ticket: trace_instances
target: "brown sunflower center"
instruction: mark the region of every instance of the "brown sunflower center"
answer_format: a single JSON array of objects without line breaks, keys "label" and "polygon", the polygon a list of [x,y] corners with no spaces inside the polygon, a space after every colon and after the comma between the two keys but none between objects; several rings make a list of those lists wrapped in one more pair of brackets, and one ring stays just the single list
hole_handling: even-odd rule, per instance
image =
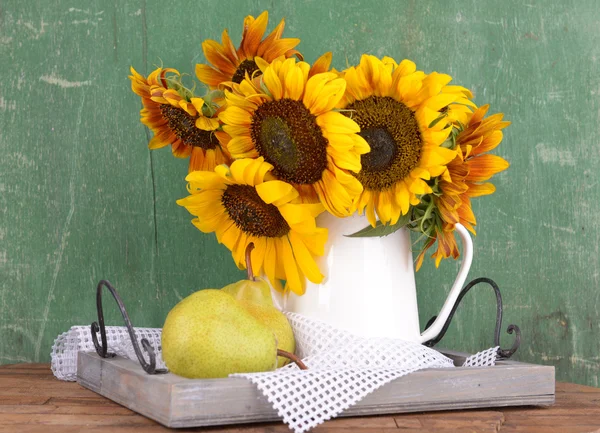
[{"label": "brown sunflower center", "polygon": [[273,173],[281,179],[294,184],[312,184],[320,180],[323,172],[327,166],[327,150],[328,141],[323,135],[314,115],[306,108],[302,102],[290,99],[282,99],[263,103],[257,109],[252,116],[251,135],[257,151],[267,161],[274,166]]},{"label": "brown sunflower center", "polygon": [[370,152],[361,156],[362,169],[356,176],[366,189],[379,191],[387,189],[410,174],[413,169],[418,166],[423,144],[419,125],[412,110],[402,103],[390,97],[371,96],[366,99],[355,102],[347,107],[352,118],[361,128],[360,134],[372,148]]},{"label": "brown sunflower center", "polygon": [[291,229],[275,205],[265,203],[259,196],[254,187],[247,185],[236,185],[228,185],[222,196],[221,201],[229,216],[236,226],[244,233],[260,237],[281,237],[287,234]]},{"label": "brown sunflower center", "polygon": [[239,65],[232,78],[232,81],[239,84],[244,80],[246,72],[252,78],[254,72],[260,70],[254,60],[246,59]]},{"label": "brown sunflower center", "polygon": [[220,144],[212,131],[207,131],[196,128],[195,124],[196,118],[190,115],[182,109],[168,104],[161,104],[160,108],[162,116],[167,122],[170,130],[186,145],[199,147],[205,150],[214,149]]}]

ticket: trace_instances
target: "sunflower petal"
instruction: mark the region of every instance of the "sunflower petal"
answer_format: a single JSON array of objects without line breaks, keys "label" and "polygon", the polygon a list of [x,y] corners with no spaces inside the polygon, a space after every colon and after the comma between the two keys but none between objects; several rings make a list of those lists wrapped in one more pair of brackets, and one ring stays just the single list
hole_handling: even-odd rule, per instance
[{"label": "sunflower petal", "polygon": [[501,157],[494,155],[486,154],[471,159],[466,162],[469,167],[469,174],[467,178],[470,181],[484,181],[490,179],[493,175],[502,171],[509,167],[509,163]]},{"label": "sunflower petal", "polygon": [[489,195],[495,192],[495,186],[490,183],[478,184],[467,182],[468,189],[468,193],[469,197],[476,197],[485,195]]},{"label": "sunflower petal", "polygon": [[313,64],[309,72],[308,76],[309,78],[316,74],[320,73],[324,73],[329,71],[332,59],[332,52],[327,52],[319,57]]},{"label": "sunflower petal", "polygon": [[278,259],[283,263],[283,265],[285,272],[286,283],[294,293],[300,295],[304,294],[305,289],[304,286],[304,282],[299,272],[296,260],[293,253],[292,248],[287,238],[276,239],[281,247],[282,257]]},{"label": "sunflower petal", "polygon": [[264,11],[255,19],[251,16],[247,16],[244,21],[244,26],[242,38],[238,55],[242,58],[253,58],[257,52],[268,23],[268,12]]},{"label": "sunflower petal", "polygon": [[301,100],[304,90],[304,78],[302,70],[298,67],[292,67],[288,72],[285,77],[285,81],[284,82],[285,86],[284,97],[294,100]]},{"label": "sunflower petal", "polygon": [[227,147],[228,150],[233,156],[238,157],[241,155],[254,151],[254,145],[251,138],[247,136],[242,135],[240,136],[235,136],[228,142]]},{"label": "sunflower petal", "polygon": [[274,239],[267,239],[266,244],[265,256],[264,261],[264,272],[267,277],[273,286],[276,279],[276,252],[274,243]]},{"label": "sunflower petal", "polygon": [[228,106],[224,111],[219,114],[219,119],[224,123],[228,125],[239,126],[250,126],[251,122],[251,116],[249,112],[243,109],[239,108],[235,106]]},{"label": "sunflower petal", "polygon": [[304,243],[303,239],[295,232],[291,232],[289,236],[295,259],[301,271],[310,281],[317,284],[322,282],[324,277],[319,268],[312,255]]},{"label": "sunflower petal", "polygon": [[220,125],[218,119],[205,117],[201,115],[196,119],[195,126],[199,129],[201,129],[207,131],[212,131],[216,130],[219,126]]},{"label": "sunflower petal", "polygon": [[401,213],[404,215],[407,214],[410,206],[410,195],[407,187],[404,182],[398,182],[395,188],[395,196],[394,198],[396,202],[401,209]]},{"label": "sunflower petal", "polygon": [[340,134],[356,133],[360,132],[360,127],[356,122],[340,113],[332,111],[329,111],[317,117],[317,124],[325,131],[333,133],[342,133]]},{"label": "sunflower petal", "polygon": [[[318,99],[313,96],[311,105],[307,105],[312,114],[318,116],[321,114],[333,109],[337,105],[344,95],[346,87],[346,81],[340,77],[326,82],[319,94]],[[317,74],[308,81],[319,78],[321,74]],[[330,75],[328,72],[326,75]]]},{"label": "sunflower petal", "polygon": [[279,77],[274,68],[267,68],[262,77],[262,79],[269,90],[274,100],[280,100],[283,96],[284,92],[282,83]]},{"label": "sunflower petal", "polygon": [[285,182],[277,180],[268,181],[256,186],[257,193],[258,193],[262,200],[269,204],[275,204],[276,206],[280,206],[293,200],[298,197],[298,192],[293,186]]}]

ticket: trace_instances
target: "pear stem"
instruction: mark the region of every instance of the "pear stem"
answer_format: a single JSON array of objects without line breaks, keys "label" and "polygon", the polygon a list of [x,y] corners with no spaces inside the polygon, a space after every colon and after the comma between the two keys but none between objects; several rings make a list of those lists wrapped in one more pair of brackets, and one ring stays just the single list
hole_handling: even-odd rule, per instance
[{"label": "pear stem", "polygon": [[277,349],[277,355],[280,356],[290,359],[293,362],[302,370],[308,370],[308,369],[301,359],[294,354],[280,349]]},{"label": "pear stem", "polygon": [[251,260],[251,253],[254,248],[254,243],[250,242],[247,247],[245,253],[245,257],[247,269],[247,279],[251,281],[256,281],[256,279],[253,272]]}]

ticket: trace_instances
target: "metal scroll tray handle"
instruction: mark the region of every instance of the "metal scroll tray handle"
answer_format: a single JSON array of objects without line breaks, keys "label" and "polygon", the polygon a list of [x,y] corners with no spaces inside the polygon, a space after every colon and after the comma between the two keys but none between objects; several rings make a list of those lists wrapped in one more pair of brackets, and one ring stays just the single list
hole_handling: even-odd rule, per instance
[{"label": "metal scroll tray handle", "polygon": [[[103,358],[107,358],[117,356],[113,353],[108,352],[106,333],[102,304],[102,288],[106,287],[116,301],[123,318],[136,355],[140,364],[147,374],[162,374],[167,373],[168,369],[156,369],[156,357],[154,349],[147,339],[141,339],[141,343],[149,358],[149,362],[146,361],[138,343],[131,321],[123,303],[116,289],[106,280],[101,280],[97,287],[96,299],[98,318],[98,322],[93,322],[91,326],[91,335],[97,354]],[[471,288],[480,283],[486,283],[494,289],[496,296],[497,306],[496,323],[494,337],[494,346],[499,346],[500,335],[502,324],[503,307],[501,294],[499,288],[495,282],[488,278],[479,278],[472,281],[463,288],[458,297],[454,306],[439,335],[435,338],[424,343],[426,347],[434,347],[444,336],[462,299]],[[521,335],[519,327],[511,324],[507,329],[508,334],[515,332],[515,340],[511,349],[498,349],[498,357],[502,359],[510,358],[519,348]],[[435,321],[436,315],[427,322],[426,329]],[[100,331],[101,345],[98,341],[97,335]]]}]

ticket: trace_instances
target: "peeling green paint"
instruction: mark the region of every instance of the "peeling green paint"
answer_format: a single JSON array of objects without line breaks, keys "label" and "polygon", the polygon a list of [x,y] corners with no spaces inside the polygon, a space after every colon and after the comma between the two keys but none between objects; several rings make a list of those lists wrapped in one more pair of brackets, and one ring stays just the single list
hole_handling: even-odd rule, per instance
[{"label": "peeling green paint", "polygon": [[[0,363],[48,360],[53,339],[74,324],[90,324],[94,319],[94,291],[98,279],[107,278],[119,288],[136,326],[160,326],[168,310],[179,299],[200,288],[219,287],[241,277],[225,249],[192,227],[188,213],[174,202],[185,195],[186,161],[174,159],[166,149],[150,153],[146,146],[149,134],[139,122],[140,99],[129,90],[129,65],[146,74],[161,63],[191,74],[195,63],[203,60],[201,42],[207,38],[219,39],[223,27],[229,28],[234,41],[239,41],[243,16],[270,9],[270,29],[285,15],[286,35],[302,38],[300,48],[309,62],[332,49],[336,69],[355,63],[363,52],[415,60],[420,69],[450,73],[457,83],[473,89],[477,104],[491,103],[491,112],[502,112],[512,122],[498,151],[512,166],[496,178],[497,193],[473,201],[479,223],[471,277],[487,276],[497,281],[505,297],[505,324],[516,323],[523,329],[523,344],[517,359],[557,365],[557,378],[598,386],[600,325],[598,191],[600,112],[600,11],[594,1],[462,1],[429,3],[385,0],[365,2],[293,0],[278,1],[181,1],[167,8],[157,0],[88,2],[83,6],[61,0],[53,2],[5,0],[0,8],[0,216]],[[473,351],[492,345],[494,296],[483,287],[468,295],[443,343],[445,347]],[[458,265],[445,262],[437,271],[429,261],[417,276],[422,324],[440,308]],[[119,323],[115,309],[107,307],[108,322]],[[503,343],[509,347],[512,337],[504,335]]]}]

